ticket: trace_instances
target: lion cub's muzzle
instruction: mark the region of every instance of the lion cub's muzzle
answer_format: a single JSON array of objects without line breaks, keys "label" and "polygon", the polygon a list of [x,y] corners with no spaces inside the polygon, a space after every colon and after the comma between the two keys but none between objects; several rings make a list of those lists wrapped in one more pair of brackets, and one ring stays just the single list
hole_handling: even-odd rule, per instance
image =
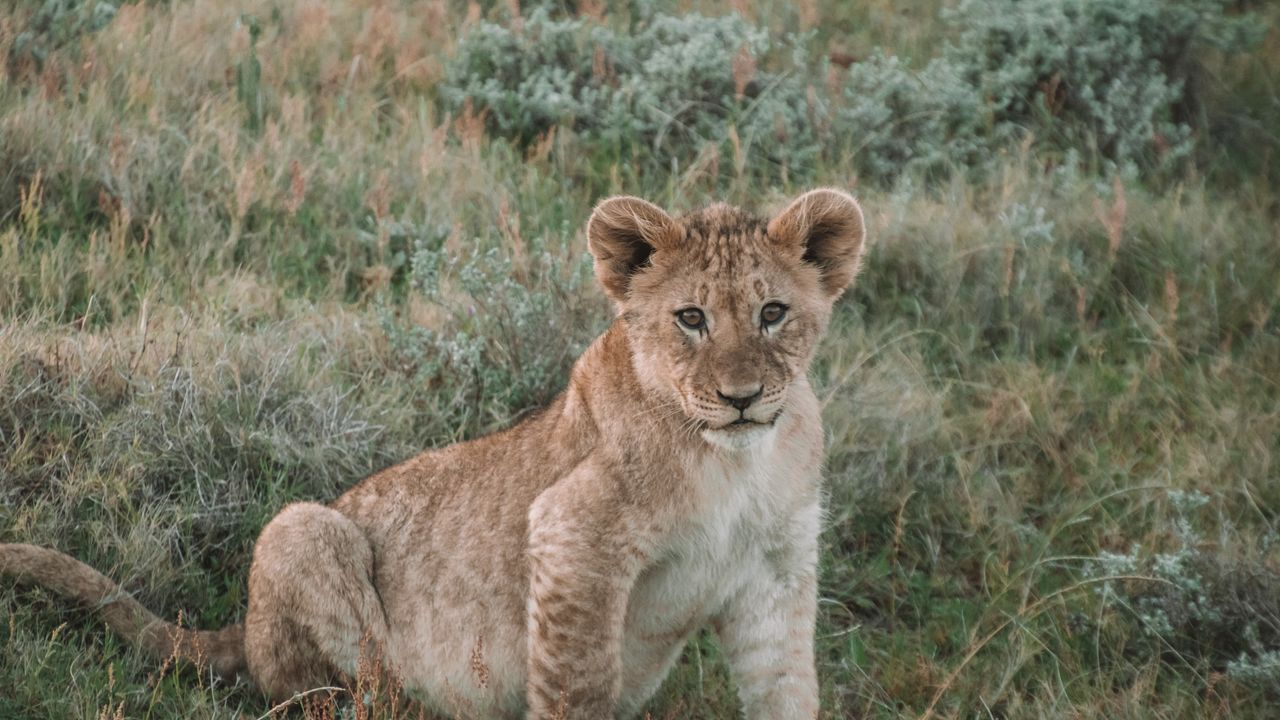
[{"label": "lion cub's muzzle", "polygon": [[772,425],[781,413],[784,388],[780,387],[771,389],[762,384],[751,386],[730,386],[718,388],[712,397],[699,398],[693,403],[699,417],[709,429],[728,431],[742,430]]}]

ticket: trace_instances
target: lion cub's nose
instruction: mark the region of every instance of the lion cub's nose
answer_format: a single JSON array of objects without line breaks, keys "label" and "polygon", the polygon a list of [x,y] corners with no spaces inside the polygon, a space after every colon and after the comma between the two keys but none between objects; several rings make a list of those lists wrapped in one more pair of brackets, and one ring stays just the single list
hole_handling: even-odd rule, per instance
[{"label": "lion cub's nose", "polygon": [[720,400],[724,403],[731,406],[740,411],[744,411],[762,395],[763,386],[761,385],[752,390],[744,390],[741,388],[733,388],[727,393],[717,389],[717,394]]}]

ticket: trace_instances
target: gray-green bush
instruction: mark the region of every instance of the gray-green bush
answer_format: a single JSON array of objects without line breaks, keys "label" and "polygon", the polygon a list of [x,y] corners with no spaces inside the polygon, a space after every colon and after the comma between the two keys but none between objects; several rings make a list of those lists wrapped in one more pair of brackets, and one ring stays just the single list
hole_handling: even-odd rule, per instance
[{"label": "gray-green bush", "polygon": [[119,2],[109,2],[101,0],[45,0],[36,10],[27,29],[17,35],[10,50],[10,62],[41,64],[52,50],[69,44],[82,35],[94,32],[107,25],[115,16]]},{"label": "gray-green bush", "polygon": [[1196,516],[1212,499],[1202,492],[1171,491],[1168,496],[1175,515],[1172,547],[1164,552],[1146,553],[1136,545],[1125,553],[1100,553],[1087,570],[1094,576],[1131,578],[1121,582],[1107,581],[1096,589],[1104,611],[1134,618],[1147,641],[1144,651],[1153,656],[1170,655],[1193,665],[1204,663],[1213,670],[1225,671],[1236,681],[1250,684],[1265,692],[1280,692],[1280,589],[1280,575],[1264,561],[1275,542],[1274,534],[1264,538],[1265,546],[1249,550],[1253,557],[1232,557],[1241,551],[1227,533],[1215,543],[1207,542]]},{"label": "gray-green bush", "polygon": [[508,249],[493,246],[476,237],[464,245],[467,249],[448,248],[440,233],[417,232],[410,262],[412,283],[436,320],[431,328],[425,327],[415,318],[384,308],[381,320],[399,369],[410,379],[453,397],[453,401],[438,404],[439,421],[466,434],[508,424],[512,415],[543,405],[557,392],[560,379],[603,326],[608,314],[603,303],[590,300],[590,289],[594,281],[588,255],[569,252],[555,239],[542,234],[530,240],[528,249],[513,257]]},{"label": "gray-green bush", "polygon": [[585,19],[556,19],[542,7],[523,20],[520,30],[484,22],[465,38],[449,64],[439,92],[447,107],[456,112],[469,106],[484,113],[490,130],[528,144],[557,125],[570,127],[608,150],[609,156],[665,170],[673,158],[686,163],[708,146],[756,170],[810,174],[819,143],[816,118],[826,114],[825,100],[806,83],[813,68],[801,67],[774,72],[765,68],[768,61],[793,59],[784,51],[802,45],[802,38],[787,34],[777,39],[733,13],[719,17],[656,15],[632,36]]},{"label": "gray-green bush", "polygon": [[967,0],[944,14],[954,39],[918,72],[905,61],[876,49],[838,76],[840,92],[830,95],[825,58],[796,50],[806,45],[806,36],[788,33],[774,35],[733,14],[720,17],[651,15],[634,36],[585,19],[555,19],[544,7],[535,10],[518,30],[485,22],[466,37],[449,65],[440,96],[455,113],[468,106],[485,113],[490,129],[527,144],[557,125],[569,126],[612,149],[612,157],[643,158],[648,165],[687,157],[709,146],[771,176],[808,177],[820,151],[834,159],[850,152],[863,176],[882,181],[920,170],[941,175],[958,167],[982,169],[1001,151],[1031,139],[1070,164],[1083,161],[1102,168],[1163,168],[1189,157],[1201,127],[1196,90],[1203,72],[1199,57],[1208,48],[1233,54],[1254,46],[1264,30],[1251,15],[1229,16],[1226,0]]},{"label": "gray-green bush", "polygon": [[997,143],[1030,131],[1058,150],[1092,147],[1102,158],[1118,163],[1152,166],[1186,157],[1193,149],[1195,85],[1200,69],[1197,53],[1209,47],[1229,52],[1243,51],[1259,40],[1261,28],[1251,16],[1229,17],[1227,0],[965,0],[952,12],[943,12],[960,34],[943,56],[955,66],[959,79],[979,92],[993,120],[992,135]]},{"label": "gray-green bush", "polygon": [[911,173],[945,172],[968,165],[982,166],[993,143],[990,137],[990,115],[980,96],[952,62],[941,60],[932,62],[920,72],[913,72],[902,59],[877,50],[864,61],[852,64],[844,81],[842,100],[835,111],[836,132],[850,145],[859,169],[869,178],[885,180]]},{"label": "gray-green bush", "polygon": [[956,35],[940,54],[915,73],[900,59],[877,52],[850,67],[835,127],[852,137],[859,167],[876,178],[894,177],[905,170],[948,171],[958,167],[984,167],[985,160],[1028,139],[1070,163],[1084,160],[1107,169],[1160,168],[1191,156],[1200,127],[1197,89],[1203,70],[1198,56],[1209,48],[1233,54],[1254,46],[1265,30],[1252,15],[1228,16],[1228,3],[1221,0],[967,0],[942,14]]}]

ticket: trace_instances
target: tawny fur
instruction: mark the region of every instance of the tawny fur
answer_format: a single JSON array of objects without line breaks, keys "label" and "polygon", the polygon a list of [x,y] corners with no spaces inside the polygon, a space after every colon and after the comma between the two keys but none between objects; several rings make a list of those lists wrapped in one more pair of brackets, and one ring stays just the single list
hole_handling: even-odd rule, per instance
[{"label": "tawny fur", "polygon": [[[863,248],[864,222],[855,200],[839,190],[809,192],[769,221],[720,204],[675,219],[647,201],[619,196],[600,203],[587,226],[599,281],[618,306],[618,319],[576,362],[567,389],[541,413],[503,432],[415,457],[363,480],[329,506],[301,502],[286,507],[265,527],[254,549],[246,623],[213,633],[185,633],[157,619],[96,571],[58,552],[25,545],[0,545],[0,572],[49,587],[98,610],[114,630],[159,657],[177,654],[231,675],[245,666],[258,687],[277,700],[354,672],[361,654],[373,646],[416,698],[460,717],[597,718],[633,716],[657,688],[691,635],[707,623],[716,629],[749,718],[813,718],[819,709],[813,652],[823,436],[818,404],[805,375],[835,300],[856,275]],[[680,310],[701,309],[706,326],[691,330],[676,319]],[[762,308],[772,302],[788,306],[777,325],[762,323]],[[755,394],[744,410],[728,400]]]},{"label": "tawny fur", "polygon": [[217,631],[194,631],[160,619],[119,588],[115,583],[94,569],[60,552],[27,544],[0,544],[0,575],[10,575],[25,583],[40,585],[97,610],[109,627],[158,659],[177,658],[208,667],[221,677],[233,677],[245,669],[243,625],[233,625]]}]

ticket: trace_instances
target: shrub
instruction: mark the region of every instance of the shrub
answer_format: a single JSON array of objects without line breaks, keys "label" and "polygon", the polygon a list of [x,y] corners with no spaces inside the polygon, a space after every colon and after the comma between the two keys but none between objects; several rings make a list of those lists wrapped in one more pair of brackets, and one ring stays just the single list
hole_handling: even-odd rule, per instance
[{"label": "shrub", "polygon": [[1152,165],[1185,157],[1192,150],[1193,132],[1188,92],[1197,70],[1196,51],[1211,45],[1225,51],[1242,51],[1260,36],[1248,32],[1250,17],[1227,18],[1222,0],[966,0],[946,17],[961,31],[955,44],[944,53],[944,60],[955,68],[959,80],[977,89],[994,120],[993,139],[998,142],[1030,130],[1060,149],[1093,146],[1103,158],[1122,164]]},{"label": "shrub", "polygon": [[967,0],[943,15],[958,33],[954,42],[916,74],[897,58],[878,53],[850,66],[836,125],[852,137],[860,170],[880,179],[910,169],[986,165],[983,158],[1032,134],[1045,147],[1061,151],[1091,149],[1104,160],[1123,166],[1154,167],[1187,157],[1193,148],[1193,88],[1201,71],[1196,51],[1211,47],[1231,53],[1249,48],[1261,35],[1251,16],[1227,17],[1222,0]]},{"label": "shrub", "polygon": [[1147,576],[1153,581],[1104,582],[1099,592],[1105,605],[1129,611],[1150,644],[1146,651],[1159,656],[1170,651],[1185,659],[1202,659],[1238,681],[1272,692],[1280,691],[1280,575],[1259,560],[1237,560],[1220,551],[1211,550],[1193,521],[1194,513],[1210,500],[1204,493],[1172,491],[1169,497],[1175,511],[1176,546],[1170,551],[1144,556],[1138,546],[1123,554],[1102,553],[1089,569],[1096,576]]},{"label": "shrub", "polygon": [[989,141],[985,109],[978,93],[959,76],[956,66],[947,61],[934,61],[923,72],[913,73],[900,58],[877,51],[866,60],[850,65],[835,123],[839,133],[852,146],[859,171],[875,179],[890,179],[907,170],[929,171],[980,163]]},{"label": "shrub", "polygon": [[547,403],[559,391],[572,363],[601,328],[607,313],[596,295],[589,290],[593,282],[590,262],[585,253],[575,256],[542,235],[530,241],[528,248],[515,252],[486,244],[480,237],[464,245],[470,250],[451,249],[445,241],[446,230],[412,230],[414,251],[410,259],[412,281],[433,320],[430,327],[384,308],[382,324],[403,373],[453,400],[435,404],[433,412],[451,415],[435,419],[467,436],[510,424],[510,418]]},{"label": "shrub", "polygon": [[484,22],[463,40],[449,64],[439,92],[447,108],[458,113],[469,107],[484,113],[489,131],[528,144],[555,126],[568,126],[625,159],[666,168],[671,158],[688,156],[709,146],[794,172],[809,173],[819,148],[816,119],[825,113],[821,99],[804,84],[812,69],[794,73],[765,71],[759,66],[789,47],[798,47],[802,38],[789,35],[777,40],[737,15],[718,17],[656,15],[632,36],[581,19],[558,20],[539,7],[516,30]]},{"label": "shrub", "polygon": [[850,66],[837,96],[807,82],[826,75],[825,61],[814,61],[801,51],[810,35],[772,35],[735,14],[721,17],[652,15],[630,36],[580,18],[556,19],[542,6],[512,28],[484,22],[463,40],[439,91],[448,109],[482,111],[491,132],[528,144],[558,125],[570,126],[621,158],[656,165],[712,147],[767,175],[807,176],[819,153],[851,152],[860,173],[875,180],[890,180],[905,171],[983,168],[997,151],[1034,136],[1043,148],[1061,152],[1085,151],[1113,165],[1154,168],[1186,158],[1193,148],[1199,51],[1212,47],[1227,52],[1244,50],[1262,36],[1253,16],[1228,17],[1224,0],[966,0],[945,15],[956,40],[916,73],[901,59],[877,51]]},{"label": "shrub", "polygon": [[32,16],[29,27],[17,35],[11,48],[11,61],[20,65],[26,62],[43,63],[50,50],[70,43],[82,35],[98,31],[105,26],[115,17],[118,2],[107,2],[91,0],[46,0]]}]

